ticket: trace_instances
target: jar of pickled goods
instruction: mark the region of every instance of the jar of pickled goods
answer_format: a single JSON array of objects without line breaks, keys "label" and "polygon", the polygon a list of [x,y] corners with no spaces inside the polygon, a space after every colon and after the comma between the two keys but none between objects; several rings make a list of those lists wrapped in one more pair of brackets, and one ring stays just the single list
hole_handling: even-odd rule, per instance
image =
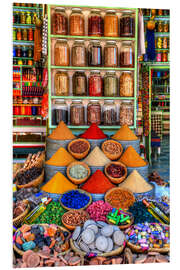
[{"label": "jar of pickled goods", "polygon": [[33,64],[33,61],[32,60],[28,60],[27,64],[30,66],[34,65]]},{"label": "jar of pickled goods", "polygon": [[168,47],[168,39],[169,38],[165,37],[163,39],[163,49],[167,49]]},{"label": "jar of pickled goods", "polygon": [[88,47],[88,62],[89,66],[101,66],[102,64],[102,48],[99,41],[97,40],[93,40],[95,41],[91,41]]},{"label": "jar of pickled goods", "polygon": [[52,19],[52,33],[55,35],[67,35],[68,33],[68,19],[66,13],[65,14],[65,9],[61,7],[57,7],[56,9],[55,7],[54,13]]},{"label": "jar of pickled goods", "polygon": [[169,32],[169,22],[168,21],[164,21],[164,32]]},{"label": "jar of pickled goods", "polygon": [[32,7],[32,5],[33,4],[29,3],[28,2],[27,7]]},{"label": "jar of pickled goods", "polygon": [[161,49],[163,44],[163,40],[162,37],[158,37],[157,42],[157,48],[160,49]]},{"label": "jar of pickled goods", "polygon": [[104,47],[104,66],[107,67],[117,67],[118,65],[118,48],[115,41],[107,41]]},{"label": "jar of pickled goods", "polygon": [[37,15],[34,11],[32,18],[32,24],[36,24]]},{"label": "jar of pickled goods", "polygon": [[133,42],[123,42],[120,50],[120,67],[126,67],[130,68],[134,67],[134,47],[132,43]]},{"label": "jar of pickled goods", "polygon": [[20,109],[20,115],[26,115],[26,106],[21,106]]},{"label": "jar of pickled goods", "polygon": [[73,75],[72,82],[73,80],[73,95],[76,96],[87,96],[87,79],[85,74],[84,71],[83,71],[79,70],[81,71],[76,71]]},{"label": "jar of pickled goods", "polygon": [[98,125],[102,124],[101,123],[101,106],[99,102],[97,101],[99,100],[94,100],[90,101],[90,102],[87,107],[87,124],[90,125],[94,123]]},{"label": "jar of pickled goods", "polygon": [[63,39],[58,39],[55,44],[54,51],[54,64],[57,66],[69,66],[70,58],[70,51],[69,46],[67,42],[67,40]]},{"label": "jar of pickled goods", "polygon": [[169,16],[169,10],[164,9],[163,12],[164,17],[165,16]]},{"label": "jar of pickled goods", "polygon": [[156,16],[156,9],[151,9],[151,16]]},{"label": "jar of pickled goods", "polygon": [[68,96],[69,94],[69,77],[67,72],[63,70],[56,72],[54,79],[55,88],[54,86],[55,91],[55,95],[58,96]]},{"label": "jar of pickled goods", "polygon": [[150,15],[151,10],[149,9],[145,9],[146,11],[145,15],[147,16],[151,16]]},{"label": "jar of pickled goods", "polygon": [[22,48],[22,57],[28,57],[28,53],[27,48],[28,47],[24,46]]},{"label": "jar of pickled goods", "polygon": [[103,19],[100,13],[100,10],[95,9],[93,10],[92,10],[88,18],[88,35],[91,36],[96,36],[101,37],[103,34],[103,23],[104,25]]},{"label": "jar of pickled goods", "polygon": [[24,28],[22,31],[22,39],[26,41],[28,40],[28,33],[27,28]]},{"label": "jar of pickled goods", "polygon": [[104,36],[107,37],[118,37],[118,17],[115,11],[116,10],[108,10],[105,15],[104,18]]},{"label": "jar of pickled goods", "polygon": [[17,46],[16,49],[16,57],[21,57],[22,55],[22,51],[21,46]]},{"label": "jar of pickled goods", "polygon": [[25,12],[21,12],[20,18],[21,24],[26,24],[26,19]]},{"label": "jar of pickled goods", "polygon": [[13,57],[16,57],[16,48],[17,47],[13,46]]},{"label": "jar of pickled goods", "polygon": [[13,40],[16,40],[16,28],[13,28]]},{"label": "jar of pickled goods", "polygon": [[116,106],[113,100],[107,100],[104,102],[103,111],[103,122],[105,126],[108,125],[116,125],[117,117]]},{"label": "jar of pickled goods", "polygon": [[163,10],[162,9],[158,9],[158,16],[163,16]]},{"label": "jar of pickled goods", "polygon": [[125,100],[121,103],[120,108],[120,115],[119,113],[120,121],[120,126],[127,124],[129,126],[133,126],[134,122],[134,106],[132,102],[130,101],[125,101]]},{"label": "jar of pickled goods", "polygon": [[163,51],[162,54],[162,62],[168,62],[168,55],[166,51]]},{"label": "jar of pickled goods", "polygon": [[84,16],[81,9],[79,8],[74,8],[73,7],[72,12],[70,16],[70,35],[75,36],[84,36],[85,32],[85,25]]},{"label": "jar of pickled goods", "polygon": [[80,100],[75,100],[71,103],[70,110],[70,119],[71,125],[83,125],[85,124],[84,107],[84,106]]},{"label": "jar of pickled goods", "polygon": [[117,97],[118,93],[118,81],[115,71],[110,71],[106,72],[106,73],[104,77],[104,96],[109,97]]},{"label": "jar of pickled goods", "polygon": [[86,66],[86,48],[84,44],[84,41],[82,40],[76,40],[73,45],[72,48],[72,56],[71,58],[72,66],[77,66],[82,67]]},{"label": "jar of pickled goods", "polygon": [[101,76],[100,71],[96,70],[92,71],[91,71],[88,81],[89,96],[102,96],[103,92],[103,80]]},{"label": "jar of pickled goods", "polygon": [[30,12],[27,12],[26,19],[26,24],[31,24],[32,22],[32,20]]},{"label": "jar of pickled goods", "polygon": [[134,95],[134,82],[133,73],[130,71],[123,71],[120,77],[120,96],[123,97],[133,97]]},{"label": "jar of pickled goods", "polygon": [[158,32],[163,32],[164,29],[163,24],[160,20],[158,23]]},{"label": "jar of pickled goods", "polygon": [[14,6],[20,6],[20,3],[13,3]]},{"label": "jar of pickled goods", "polygon": [[134,37],[135,31],[135,20],[132,12],[128,10],[124,11],[123,10],[123,14],[121,18],[120,19],[120,36],[123,37]]},{"label": "jar of pickled goods", "polygon": [[18,11],[15,12],[16,24],[20,24],[21,23],[21,19],[20,12]]},{"label": "jar of pickled goods", "polygon": [[16,36],[17,40],[22,40],[22,36],[21,29],[19,27],[17,30],[17,35]]},{"label": "jar of pickled goods", "polygon": [[68,122],[68,107],[64,100],[57,100],[56,99],[55,104],[52,105],[52,125],[58,125],[60,121],[62,121],[67,124]]},{"label": "jar of pickled goods", "polygon": [[162,56],[161,51],[157,51],[156,56],[156,62],[161,62],[162,60]]},{"label": "jar of pickled goods", "polygon": [[27,5],[24,3],[19,4],[24,7]]},{"label": "jar of pickled goods", "polygon": [[28,58],[32,58],[33,56],[33,49],[31,45],[29,48],[28,46]]},{"label": "jar of pickled goods", "polygon": [[28,39],[29,41],[33,41],[34,40],[33,33],[33,29],[31,28],[29,29],[28,30]]}]

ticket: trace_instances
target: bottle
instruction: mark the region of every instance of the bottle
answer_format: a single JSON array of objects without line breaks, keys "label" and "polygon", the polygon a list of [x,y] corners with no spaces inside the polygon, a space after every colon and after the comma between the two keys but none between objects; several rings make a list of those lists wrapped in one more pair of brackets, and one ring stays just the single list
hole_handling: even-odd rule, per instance
[{"label": "bottle", "polygon": [[43,198],[42,201],[42,203],[41,203],[32,210],[26,217],[23,222],[27,224],[31,224],[46,210],[46,206],[53,200],[50,198]]},{"label": "bottle", "polygon": [[149,212],[162,223],[165,224],[169,224],[170,222],[169,218],[158,208],[151,202],[149,202],[145,199],[142,200],[142,201],[144,205],[148,208],[148,212]]}]

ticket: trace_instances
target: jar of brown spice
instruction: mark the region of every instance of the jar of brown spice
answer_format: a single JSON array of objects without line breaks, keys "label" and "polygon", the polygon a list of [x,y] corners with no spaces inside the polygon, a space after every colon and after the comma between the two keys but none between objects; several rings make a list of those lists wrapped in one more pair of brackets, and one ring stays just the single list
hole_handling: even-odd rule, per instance
[{"label": "jar of brown spice", "polygon": [[65,14],[65,9],[61,7],[57,7],[56,9],[55,7],[54,13],[52,17],[52,33],[55,35],[67,35],[68,33],[68,21],[66,13]]},{"label": "jar of brown spice", "polygon": [[70,51],[69,46],[66,39],[58,39],[55,44],[54,49],[54,65],[57,66],[69,66],[70,58]]},{"label": "jar of brown spice", "polygon": [[116,10],[108,10],[105,15],[104,18],[104,36],[107,37],[118,37],[118,17],[115,11]]},{"label": "jar of brown spice", "polygon": [[82,67],[86,66],[86,49],[84,43],[84,41],[82,40],[75,40],[75,41],[72,47],[72,66],[77,66]]},{"label": "jar of brown spice", "polygon": [[84,111],[84,104],[83,106],[82,101],[78,100],[74,100],[71,104],[70,109],[70,119],[71,125],[83,125],[85,124]]},{"label": "jar of brown spice", "polygon": [[85,25],[84,16],[81,9],[79,8],[74,8],[73,7],[72,12],[70,16],[70,35],[75,36],[84,36],[85,32]]},{"label": "jar of brown spice", "polygon": [[87,107],[87,124],[90,125],[93,123],[97,123],[95,124],[99,125],[101,124],[101,106],[99,102],[97,101],[99,100],[94,100],[90,101],[90,102]]}]

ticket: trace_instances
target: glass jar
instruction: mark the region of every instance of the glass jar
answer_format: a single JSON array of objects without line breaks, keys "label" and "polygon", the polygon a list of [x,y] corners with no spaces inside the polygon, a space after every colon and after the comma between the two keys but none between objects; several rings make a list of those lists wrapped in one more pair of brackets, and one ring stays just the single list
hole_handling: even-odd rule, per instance
[{"label": "glass jar", "polygon": [[165,16],[169,16],[169,10],[164,9],[163,12],[164,17]]},{"label": "glass jar", "polygon": [[151,9],[151,16],[156,16],[156,9]]},{"label": "glass jar", "polygon": [[164,21],[164,32],[169,32],[169,22],[168,21]]},{"label": "glass jar", "polygon": [[161,62],[162,60],[162,56],[161,51],[157,51],[156,54],[156,62]]},{"label": "glass jar", "polygon": [[20,13],[21,12],[17,11],[15,13],[16,20],[16,24],[20,24],[21,22]]},{"label": "glass jar", "polygon": [[120,36],[123,37],[134,37],[135,29],[135,21],[133,15],[133,13],[131,11],[127,10],[125,11],[123,11],[122,17],[120,19]]},{"label": "glass jar", "polygon": [[76,96],[87,96],[87,79],[85,74],[84,71],[76,71],[73,75],[72,82],[73,80],[73,95]]},{"label": "glass jar", "polygon": [[169,38],[165,37],[163,39],[163,49],[167,49],[168,47],[168,39]]},{"label": "glass jar", "polygon": [[89,96],[102,96],[103,92],[103,80],[101,76],[100,71],[96,70],[92,71],[91,70],[90,75],[88,81]]},{"label": "glass jar", "polygon": [[163,51],[162,54],[162,60],[161,58],[162,62],[168,62],[168,55],[166,51]]},{"label": "glass jar", "polygon": [[107,41],[105,46],[104,47],[104,66],[107,67],[117,67],[118,65],[118,48],[115,41]]},{"label": "glass jar", "polygon": [[163,32],[164,29],[163,24],[160,20],[158,23],[158,32]]},{"label": "glass jar", "polygon": [[28,58],[32,58],[33,56],[33,48],[32,47],[28,47]]},{"label": "glass jar", "polygon": [[13,28],[13,40],[16,40],[16,28]]},{"label": "glass jar", "polygon": [[102,48],[99,41],[97,40],[93,40],[95,41],[91,41],[88,47],[88,62],[89,66],[101,66],[102,64]]},{"label": "glass jar", "polygon": [[162,16],[163,14],[163,10],[162,9],[158,9],[158,16]]},{"label": "glass jar", "polygon": [[106,73],[104,77],[104,96],[109,97],[107,96],[112,97],[116,97],[118,94],[118,79],[117,79],[115,71],[110,71],[106,72]]},{"label": "glass jar", "polygon": [[29,41],[33,41],[34,39],[33,34],[33,30],[34,29],[30,28],[28,30],[28,39]]},{"label": "glass jar", "polygon": [[22,38],[21,29],[19,27],[17,30],[17,38],[16,36],[17,40],[22,40]]},{"label": "glass jar", "polygon": [[83,106],[82,101],[78,100],[74,100],[71,104],[70,109],[70,119],[71,125],[83,125],[85,124],[84,115],[84,104]]},{"label": "glass jar", "polygon": [[160,49],[162,48],[162,44],[163,42],[162,37],[158,37],[157,42],[157,48]]},{"label": "glass jar", "polygon": [[117,114],[116,111],[116,106],[113,100],[107,100],[104,102],[103,111],[103,121],[105,126],[108,125],[116,125]]},{"label": "glass jar", "polygon": [[26,19],[25,12],[21,12],[20,18],[21,24],[26,24]]},{"label": "glass jar", "polygon": [[74,8],[73,7],[72,12],[70,16],[70,35],[75,36],[84,36],[85,32],[84,17],[83,13],[82,15],[82,10],[79,8]]},{"label": "glass jar", "polygon": [[32,22],[32,20],[30,12],[27,12],[26,19],[26,24],[31,24]]},{"label": "glass jar", "polygon": [[134,107],[132,102],[130,101],[125,101],[125,100],[121,103],[120,108],[120,115],[119,113],[120,119],[120,126],[127,124],[129,126],[133,126],[134,122]]},{"label": "glass jar", "polygon": [[32,17],[32,24],[36,24],[37,14],[36,15],[35,11]]},{"label": "glass jar", "polygon": [[69,58],[70,51],[69,46],[67,42],[67,40],[63,39],[58,39],[55,44],[54,51],[54,62],[55,66],[69,66],[70,56]]},{"label": "glass jar", "polygon": [[95,9],[93,10],[92,10],[88,18],[88,35],[91,36],[96,36],[101,37],[103,34],[103,19],[100,13],[100,10]]},{"label": "glass jar", "polygon": [[68,122],[68,107],[64,100],[56,100],[54,105],[52,105],[52,125],[58,125],[60,121],[62,121],[67,124]]},{"label": "glass jar", "polygon": [[56,8],[55,7],[54,13],[52,19],[52,33],[55,35],[67,35],[68,33],[68,19],[64,8],[58,8],[60,7]]},{"label": "glass jar", "polygon": [[28,37],[27,27],[26,29],[25,27],[22,31],[22,39],[26,41],[27,41]]},{"label": "glass jar", "polygon": [[68,96],[69,94],[69,77],[67,72],[63,70],[56,72],[54,79],[55,89],[54,87],[55,93],[55,95],[58,96]]},{"label": "glass jar", "polygon": [[[17,47],[13,46],[13,57],[16,57],[16,48]],[[14,59],[13,58],[13,60],[14,60]]]},{"label": "glass jar", "polygon": [[16,49],[16,57],[21,57],[22,55],[22,50],[20,46],[17,46]]},{"label": "glass jar", "polygon": [[113,10],[108,10],[105,15],[104,18],[104,36],[107,37],[118,37],[118,17],[115,11]]},{"label": "glass jar", "polygon": [[133,97],[134,95],[134,82],[133,73],[130,71],[123,71],[120,77],[120,96],[123,97]]},{"label": "glass jar", "polygon": [[23,46],[22,49],[22,57],[28,57],[28,54],[27,47]]},{"label": "glass jar", "polygon": [[86,47],[85,49],[84,41],[82,40],[75,40],[75,41],[72,47],[72,56],[71,58],[72,66],[77,66],[82,67],[86,66]]},{"label": "glass jar", "polygon": [[97,101],[99,100],[94,100],[90,101],[90,102],[87,107],[87,124],[90,125],[94,123],[98,125],[102,124],[101,123],[101,106],[99,102]]},{"label": "glass jar", "polygon": [[134,66],[134,50],[132,42],[130,42],[126,41],[128,42],[123,42],[120,50],[120,66],[123,67],[133,68]]}]

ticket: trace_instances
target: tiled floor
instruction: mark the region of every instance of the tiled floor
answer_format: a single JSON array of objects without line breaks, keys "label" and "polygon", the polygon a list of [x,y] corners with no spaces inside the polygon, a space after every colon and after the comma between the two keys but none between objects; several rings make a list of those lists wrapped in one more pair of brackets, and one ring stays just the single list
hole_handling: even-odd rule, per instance
[{"label": "tiled floor", "polygon": [[153,170],[156,170],[159,174],[164,180],[169,182],[170,166],[169,162],[170,158],[170,147],[169,142],[170,144],[169,137],[170,136],[163,136],[163,138],[161,144],[161,152],[160,156],[157,157],[157,159],[154,159],[152,156],[152,166],[150,166],[149,170],[150,174]]}]

